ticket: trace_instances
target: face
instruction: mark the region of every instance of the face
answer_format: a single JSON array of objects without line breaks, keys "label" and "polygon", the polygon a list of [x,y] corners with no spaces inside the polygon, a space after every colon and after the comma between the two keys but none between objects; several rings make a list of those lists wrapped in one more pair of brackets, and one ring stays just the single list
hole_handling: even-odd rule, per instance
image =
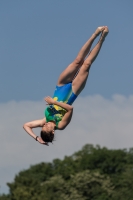
[{"label": "face", "polygon": [[53,123],[49,122],[45,123],[46,124],[42,127],[42,131],[46,131],[44,132],[48,133],[52,132],[54,135],[54,130]]}]

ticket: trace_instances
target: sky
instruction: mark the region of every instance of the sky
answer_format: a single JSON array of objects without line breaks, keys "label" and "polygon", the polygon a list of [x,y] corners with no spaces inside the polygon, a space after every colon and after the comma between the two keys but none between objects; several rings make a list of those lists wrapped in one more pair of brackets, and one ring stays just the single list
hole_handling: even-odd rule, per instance
[{"label": "sky", "polygon": [[[51,161],[55,158],[63,159],[64,155],[71,155],[76,151],[80,150],[86,143],[103,146],[114,149],[123,148],[133,148],[133,94],[131,85],[133,85],[133,68],[132,64],[133,28],[132,22],[133,16],[132,8],[133,4],[131,0],[126,1],[122,0],[113,0],[109,1],[105,0],[98,1],[86,0],[75,0],[71,1],[57,0],[41,0],[37,1],[33,0],[24,1],[8,0],[0,0],[0,83],[0,133],[1,137],[0,142],[0,193],[8,193],[7,182],[12,182],[16,174],[34,164]],[[56,132],[56,141],[48,147],[41,145],[28,136],[22,127],[25,122],[43,118],[44,110],[46,106],[43,100],[45,96],[52,96],[60,73],[74,60],[82,45],[86,42],[97,27],[106,24],[109,28],[109,33],[97,58],[91,68],[89,78],[85,88],[74,104],[74,113],[71,124],[63,131]],[[39,135],[39,130],[35,129],[36,135]],[[96,45],[97,39],[93,45]]]}]

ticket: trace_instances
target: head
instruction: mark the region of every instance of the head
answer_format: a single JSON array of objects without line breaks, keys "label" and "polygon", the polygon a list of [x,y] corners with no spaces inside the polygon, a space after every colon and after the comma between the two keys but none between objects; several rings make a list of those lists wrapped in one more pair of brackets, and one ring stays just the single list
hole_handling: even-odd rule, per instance
[{"label": "head", "polygon": [[56,125],[51,122],[47,122],[49,123],[45,123],[45,124],[42,128],[41,132],[40,133],[41,137],[43,140],[44,141],[48,143],[48,142],[52,142],[54,138],[55,126]]}]

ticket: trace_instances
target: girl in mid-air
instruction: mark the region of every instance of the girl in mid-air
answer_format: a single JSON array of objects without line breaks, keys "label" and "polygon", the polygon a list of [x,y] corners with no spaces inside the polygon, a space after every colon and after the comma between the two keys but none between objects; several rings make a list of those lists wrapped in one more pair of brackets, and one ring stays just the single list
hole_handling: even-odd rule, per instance
[{"label": "girl in mid-air", "polygon": [[[103,43],[103,42],[109,31],[107,26],[103,26],[97,28],[90,38],[84,45],[79,52],[77,56],[73,62],[63,71],[59,77],[55,91],[53,97],[45,97],[45,101],[46,101],[48,106],[45,110],[45,117],[42,119],[29,122],[25,123],[23,127],[27,133],[31,136],[37,141],[42,144],[48,145],[48,143],[53,141],[54,137],[55,130],[63,130],[70,123],[72,116],[73,112],[73,108],[72,105],[75,100],[80,93],[84,88],[88,77],[90,68],[92,63],[93,63],[97,56]],[[37,127],[42,127],[40,135],[40,137],[35,135],[32,129]],[[91,46],[93,42],[100,33],[100,37],[98,42],[94,48],[90,51]]]}]

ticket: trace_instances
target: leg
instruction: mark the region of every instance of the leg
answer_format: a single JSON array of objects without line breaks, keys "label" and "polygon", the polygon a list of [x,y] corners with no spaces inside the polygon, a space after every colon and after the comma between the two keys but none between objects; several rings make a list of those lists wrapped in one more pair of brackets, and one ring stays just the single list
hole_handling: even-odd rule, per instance
[{"label": "leg", "polygon": [[105,28],[103,25],[102,27],[98,27],[96,31],[94,32],[90,38],[84,45],[79,52],[75,60],[62,72],[58,80],[57,86],[58,85],[60,86],[63,85],[72,81],[75,76],[82,65],[84,61],[85,58],[89,52],[92,44],[95,39]]},{"label": "leg", "polygon": [[78,74],[75,79],[74,79],[72,83],[73,91],[77,96],[81,91],[82,91],[85,86],[89,73],[89,68],[90,70],[91,65],[94,61],[98,55],[99,52],[101,48],[103,42],[105,38],[108,33],[108,27],[105,27],[105,28],[101,34],[101,36],[97,44],[92,50],[87,58],[84,62],[80,69],[79,73]]}]

